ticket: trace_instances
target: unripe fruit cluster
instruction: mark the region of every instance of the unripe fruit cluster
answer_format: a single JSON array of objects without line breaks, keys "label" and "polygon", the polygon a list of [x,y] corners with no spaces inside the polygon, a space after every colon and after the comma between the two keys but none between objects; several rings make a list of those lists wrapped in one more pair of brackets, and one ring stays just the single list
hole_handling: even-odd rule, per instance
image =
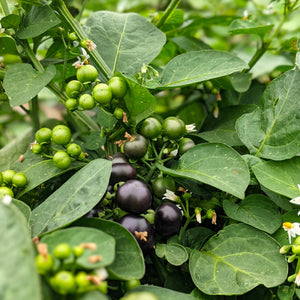
[{"label": "unripe fruit cluster", "polygon": [[[81,161],[85,159],[85,154],[79,145],[71,142],[72,136],[70,128],[64,125],[57,125],[52,129],[44,127],[38,130],[35,135],[35,143],[31,144],[31,149],[34,154],[39,154],[45,157],[52,158],[54,164],[57,168],[64,169],[68,168],[73,160],[77,160]],[[60,150],[56,150],[57,146],[62,148]]]},{"label": "unripe fruit cluster", "polygon": [[[76,74],[77,80],[72,80],[68,82],[65,88],[65,92],[69,98],[65,101],[66,108],[71,111],[78,109],[84,110],[88,110],[93,109],[96,105],[107,108],[110,108],[113,99],[117,102],[125,96],[127,92],[128,87],[126,82],[123,78],[118,76],[114,76],[106,83],[99,82],[98,78],[98,71],[94,66],[90,65],[83,65],[77,69],[77,73]],[[114,107],[116,118],[121,119],[123,114],[123,110],[119,107]]]},{"label": "unripe fruit cluster", "polygon": [[20,172],[17,172],[13,170],[9,169],[2,172],[0,172],[0,199],[7,195],[11,197],[14,197],[14,190],[21,188],[24,188],[27,183],[27,178],[25,174]]}]

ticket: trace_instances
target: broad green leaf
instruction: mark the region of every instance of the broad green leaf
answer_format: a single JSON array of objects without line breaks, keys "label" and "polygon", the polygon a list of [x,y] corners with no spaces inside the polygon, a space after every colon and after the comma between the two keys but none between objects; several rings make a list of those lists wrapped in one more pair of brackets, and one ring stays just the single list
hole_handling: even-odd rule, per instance
[{"label": "broad green leaf", "polygon": [[178,55],[169,62],[164,69],[161,76],[161,86],[165,88],[171,88],[189,85],[195,83],[228,75],[242,70],[247,68],[247,64],[242,60],[232,54],[225,52],[210,50],[203,50],[201,51],[194,51]]},{"label": "broad green leaf", "polygon": [[97,116],[97,122],[106,129],[111,130],[113,129],[118,120],[114,117],[114,115],[101,108],[100,109]]},{"label": "broad green leaf", "polygon": [[137,83],[127,78],[126,77],[127,83],[129,88],[124,98],[125,103],[127,109],[129,113],[129,121],[135,124],[137,124],[141,121],[149,116],[155,111],[156,103],[156,99],[148,90]]},{"label": "broad green leaf", "polygon": [[212,48],[206,44],[202,41],[193,37],[187,36],[177,36],[173,38],[171,38],[171,42],[172,41],[178,45],[179,47],[188,52],[190,51],[207,50]]},{"label": "broad green leaf", "polygon": [[130,293],[139,292],[149,292],[155,295],[158,299],[159,300],[195,300],[199,299],[187,294],[168,289],[152,285],[141,285],[126,293],[126,296],[132,294]]},{"label": "broad green leaf", "polygon": [[115,255],[115,260],[108,268],[109,273],[111,278],[122,280],[139,279],[143,277],[145,272],[145,267],[143,255],[140,248],[132,234],[129,231],[119,224],[115,222],[106,220],[86,218],[87,219],[81,219],[77,221],[71,225],[77,226],[92,227],[102,231],[112,236],[116,240]]},{"label": "broad green leaf", "polygon": [[0,22],[2,26],[2,28],[8,29],[9,28],[16,28],[19,24],[21,20],[21,17],[19,15],[15,14],[11,14],[6,16],[5,16],[2,18],[1,18]]},{"label": "broad green leaf", "polygon": [[14,165],[14,170],[25,174],[27,178],[28,183],[18,196],[20,197],[48,180],[63,174],[71,170],[75,170],[84,167],[85,163],[77,161],[71,163],[71,165],[66,169],[60,169],[54,166],[52,159],[44,159],[39,156],[34,154],[29,150],[24,154],[24,159],[22,163],[18,162]]},{"label": "broad green leaf", "polygon": [[18,53],[15,41],[12,37],[8,36],[2,36],[1,34],[0,39],[0,55],[9,54],[18,54]]},{"label": "broad green leaf", "polygon": [[244,200],[237,204],[229,200],[223,200],[223,207],[226,214],[229,218],[239,221],[252,226],[258,229],[265,231],[270,234],[274,233],[282,224],[281,214],[279,213],[277,205],[265,196],[258,194],[254,194],[247,196]]},{"label": "broad green leaf", "polygon": [[104,294],[99,291],[95,290],[94,291],[90,291],[82,294],[78,294],[78,297],[77,295],[76,300],[109,300],[109,298]]},{"label": "broad green leaf", "polygon": [[251,81],[252,77],[251,73],[246,73],[238,72],[240,73],[235,73],[231,75],[230,80],[231,78],[231,83],[233,87],[237,92],[242,93],[246,92],[249,88],[251,84]]},{"label": "broad green leaf", "polygon": [[278,287],[277,291],[277,295],[280,300],[293,300],[294,298],[295,288],[295,284],[289,286],[287,285],[282,285]]},{"label": "broad green leaf", "polygon": [[236,19],[231,23],[229,27],[229,31],[232,35],[239,34],[256,34],[260,36],[264,36],[266,33],[272,29],[274,25],[273,24],[265,25],[261,25],[254,23],[256,22],[246,20]]},{"label": "broad green leaf", "polygon": [[297,184],[300,184],[300,157],[296,157],[289,160],[281,161],[268,161],[257,164],[252,167],[252,169],[258,181],[265,187],[274,192],[289,198],[294,198],[300,196],[300,191]]},{"label": "broad green leaf", "polygon": [[24,216],[26,220],[28,225],[29,225],[31,215],[31,211],[30,207],[23,202],[16,199],[12,199],[12,202],[19,210]]},{"label": "broad green leaf", "polygon": [[203,293],[214,295],[226,295],[243,294],[257,286],[262,284],[268,288],[274,287],[282,283],[286,278],[288,270],[288,266],[284,256],[279,253],[279,245],[270,237],[265,233],[247,225],[239,223],[227,226],[205,244],[201,251],[193,250],[190,257],[190,272],[194,283]]},{"label": "broad green leaf", "polygon": [[212,230],[206,227],[198,226],[199,227],[194,227],[189,229],[185,231],[182,237],[182,242],[183,246],[191,248],[200,250],[203,245],[209,237],[216,233]]},{"label": "broad green leaf", "polygon": [[177,168],[176,170],[170,169],[160,165],[156,166],[165,173],[175,177],[182,177],[196,180],[213,186],[225,192],[227,192],[239,198],[244,198],[244,193],[249,183],[250,176],[248,168],[245,162],[241,156],[231,148],[223,144],[211,143],[204,144],[199,144],[190,149],[190,150],[180,157]]},{"label": "broad green leaf", "polygon": [[24,154],[28,148],[28,146],[30,143],[31,139],[32,129],[28,129],[21,135],[12,141],[4,147],[0,149],[0,170],[2,171],[13,168],[13,167],[18,160],[21,154]]},{"label": "broad green leaf", "polygon": [[166,40],[165,35],[151,23],[141,16],[135,13],[118,13],[106,11],[99,11],[92,14],[87,20],[85,24],[84,29],[89,37],[98,47],[94,50],[99,52],[113,73],[122,72],[133,75],[140,71],[141,67],[148,64],[158,55]]},{"label": "broad green leaf", "polygon": [[23,23],[23,28],[18,31],[17,34],[18,38],[23,39],[27,39],[39,36],[48,30],[57,25],[62,21],[58,18],[53,10],[47,5],[41,7],[33,6],[29,13],[25,17]]},{"label": "broad green leaf", "polygon": [[4,77],[3,86],[6,92],[9,97],[11,102],[11,106],[15,106],[24,104],[30,100],[38,94],[52,79],[55,75],[56,71],[55,67],[52,65],[48,66],[42,74],[34,70],[30,64],[21,63],[23,64],[19,64],[11,65],[8,69]]},{"label": "broad green leaf", "polygon": [[273,80],[266,89],[263,95],[261,107],[251,113],[244,115],[237,120],[236,125],[237,132],[240,139],[247,147],[251,153],[257,156],[274,160],[282,160],[291,158],[300,152],[300,125],[298,121],[300,112],[300,88],[299,84],[300,76],[300,71],[296,69],[287,72]]},{"label": "broad green leaf", "polygon": [[95,159],[82,168],[57,190],[52,194],[41,204],[32,211],[31,224],[32,232],[32,236],[37,236],[54,230],[64,226],[81,217],[95,206],[102,198],[105,195],[111,171],[111,162],[103,159]]},{"label": "broad green leaf", "polygon": [[100,136],[100,132],[96,131],[97,132],[93,132],[89,135],[85,144],[85,147],[89,150],[94,150],[98,149],[105,144],[106,138]]},{"label": "broad green leaf", "polygon": [[261,190],[275,203],[278,207],[283,209],[287,211],[291,211],[293,209],[293,205],[290,203],[288,198],[278,194],[274,192],[273,192],[265,187],[261,185]]},{"label": "broad green leaf", "polygon": [[[165,32],[173,30],[176,28],[177,28],[183,24],[184,18],[184,11],[179,9],[175,9],[177,10],[173,10],[173,11],[169,16],[166,21],[161,28],[162,31]],[[162,14],[164,14],[163,12]]]},{"label": "broad green leaf", "polygon": [[[68,243],[72,248],[79,245],[83,243],[96,243],[96,250],[85,249],[82,256],[76,259],[76,264],[83,268],[90,269],[96,269],[108,266],[114,261],[115,255],[115,239],[111,236],[99,230],[93,228],[77,227],[70,227],[72,228],[62,229],[46,235],[40,241],[47,244],[49,253],[53,253],[54,248],[61,243]],[[94,255],[99,255],[103,258],[99,261],[94,263],[89,261],[89,257]],[[66,263],[71,263],[74,261],[74,257],[72,254],[69,258],[64,261]]]},{"label": "broad green leaf", "polygon": [[238,106],[229,106],[221,109],[219,115],[217,119],[211,117],[205,131],[197,135],[206,141],[211,142],[216,142],[223,143],[229,146],[236,146],[243,145],[236,132],[235,125],[236,120],[242,115],[252,111],[257,107],[253,105],[240,105]]},{"label": "broad green leaf", "polygon": [[0,201],[0,254],[0,299],[7,300],[26,299],[37,300],[41,300],[41,294],[39,278],[35,264],[35,251],[30,236],[30,232],[25,218],[18,208],[11,204],[7,206]]},{"label": "broad green leaf", "polygon": [[188,260],[188,255],[187,251],[182,245],[173,243],[163,244],[157,243],[155,246],[155,251],[157,256],[161,258],[165,258],[171,265],[179,266],[181,265]]}]

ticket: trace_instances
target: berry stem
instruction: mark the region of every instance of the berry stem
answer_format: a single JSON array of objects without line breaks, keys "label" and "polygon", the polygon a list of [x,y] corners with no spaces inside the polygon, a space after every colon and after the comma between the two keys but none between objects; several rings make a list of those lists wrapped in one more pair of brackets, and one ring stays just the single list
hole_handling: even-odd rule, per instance
[{"label": "berry stem", "polygon": [[157,28],[161,28],[173,12],[176,8],[180,2],[182,0],[172,0],[169,4],[164,13],[155,24]]}]

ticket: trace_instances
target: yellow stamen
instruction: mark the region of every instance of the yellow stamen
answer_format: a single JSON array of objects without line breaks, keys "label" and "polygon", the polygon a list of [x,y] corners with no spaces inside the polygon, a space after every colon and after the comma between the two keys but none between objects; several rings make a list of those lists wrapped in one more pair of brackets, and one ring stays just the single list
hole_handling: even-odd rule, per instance
[{"label": "yellow stamen", "polygon": [[288,222],[284,222],[283,225],[284,228],[286,229],[290,229],[294,227],[292,223]]}]

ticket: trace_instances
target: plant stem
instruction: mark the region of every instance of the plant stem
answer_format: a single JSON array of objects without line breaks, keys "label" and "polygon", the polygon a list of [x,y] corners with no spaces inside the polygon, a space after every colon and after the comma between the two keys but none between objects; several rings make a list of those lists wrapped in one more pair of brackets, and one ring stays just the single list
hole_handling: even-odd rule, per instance
[{"label": "plant stem", "polygon": [[7,3],[6,0],[1,0],[1,3],[3,11],[5,15],[6,16],[10,14],[10,11]]},{"label": "plant stem", "polygon": [[30,102],[30,110],[31,118],[33,125],[33,129],[35,133],[40,127],[39,114],[39,109],[38,98],[36,95]]},{"label": "plant stem", "polygon": [[186,221],[183,227],[181,228],[178,239],[179,239],[180,242],[182,238],[182,237],[188,226],[192,220],[193,219],[189,218],[187,219],[186,220]]},{"label": "plant stem", "polygon": [[[60,15],[76,34],[80,40],[83,40],[88,39],[87,35],[85,34],[77,20],[73,18],[66,6],[63,0],[57,0],[52,2],[52,4],[53,8],[57,10]],[[104,76],[105,77],[101,80],[106,80],[113,76],[112,72],[98,52],[99,51],[89,51],[89,55],[91,56],[94,61],[94,62]]]},{"label": "plant stem", "polygon": [[169,4],[161,18],[157,21],[156,26],[157,28],[161,28],[176,8],[180,2],[182,0],[172,0]]}]

